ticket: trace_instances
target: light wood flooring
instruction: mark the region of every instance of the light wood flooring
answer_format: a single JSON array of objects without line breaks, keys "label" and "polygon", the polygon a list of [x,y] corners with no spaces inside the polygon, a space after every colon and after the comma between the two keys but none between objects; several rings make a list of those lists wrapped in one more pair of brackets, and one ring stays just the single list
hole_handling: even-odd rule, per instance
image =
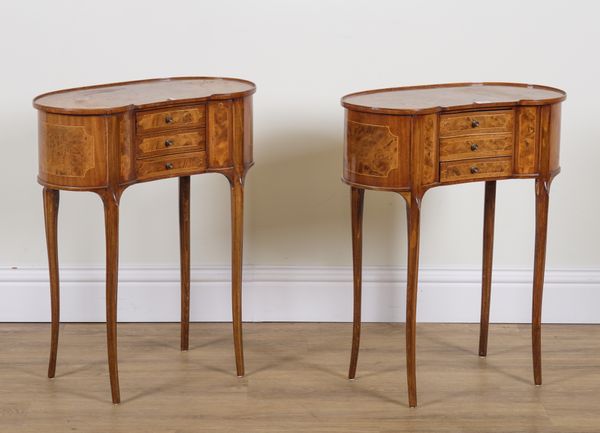
[{"label": "light wood flooring", "polygon": [[529,327],[525,325],[491,325],[487,360],[477,356],[478,324],[419,324],[417,328],[417,371],[419,408],[407,408],[403,324],[364,324],[356,382],[346,380],[351,338],[351,324],[322,323],[245,323],[246,378],[236,378],[230,324],[196,323],[191,325],[190,352],[179,352],[179,324],[119,324],[119,356],[122,405],[111,405],[103,324],[63,324],[61,329],[56,379],[46,378],[49,343],[49,324],[0,324],[0,432],[102,432],[325,432],[363,433],[378,432],[505,432],[600,432],[600,325],[544,325],[543,330],[543,387],[533,386]]}]

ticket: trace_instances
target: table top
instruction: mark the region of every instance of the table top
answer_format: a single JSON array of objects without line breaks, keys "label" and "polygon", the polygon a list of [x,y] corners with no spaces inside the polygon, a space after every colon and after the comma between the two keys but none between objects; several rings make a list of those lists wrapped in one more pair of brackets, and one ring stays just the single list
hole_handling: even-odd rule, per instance
[{"label": "table top", "polygon": [[254,83],[245,80],[230,78],[206,77],[178,77],[172,78],[155,79],[117,83],[68,89],[48,93],[37,96],[33,102],[34,107],[40,110],[55,113],[90,115],[95,114],[110,114],[126,111],[132,108],[150,108],[163,105],[171,101],[179,103],[195,103],[208,100],[230,99],[247,96],[257,91]]},{"label": "table top", "polygon": [[404,87],[372,90],[349,94],[342,98],[342,105],[346,108],[358,111],[389,114],[424,114],[457,109],[484,108],[488,107],[549,104],[566,100],[566,93],[559,89],[544,86],[514,83],[457,83],[436,85]]}]

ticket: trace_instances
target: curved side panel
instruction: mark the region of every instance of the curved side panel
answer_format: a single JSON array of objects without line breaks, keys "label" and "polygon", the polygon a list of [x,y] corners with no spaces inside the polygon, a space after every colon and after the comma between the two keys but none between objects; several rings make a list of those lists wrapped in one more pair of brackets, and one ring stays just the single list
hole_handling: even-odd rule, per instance
[{"label": "curved side panel", "polygon": [[227,100],[225,101],[217,101],[209,102],[207,106],[207,143],[208,165],[208,169],[215,169],[228,168],[233,166],[233,130],[232,126],[233,122],[233,100]]},{"label": "curved side panel", "polygon": [[253,164],[253,101],[252,103],[253,96],[251,95],[243,98],[243,147],[244,157],[243,155],[244,166],[247,168]]},{"label": "curved side panel", "polygon": [[560,151],[560,142],[561,120],[561,103],[551,105],[550,120],[550,134],[549,157],[549,169],[551,174],[556,173],[560,168],[560,163],[559,159]]},{"label": "curved side panel", "polygon": [[253,163],[253,142],[252,119],[252,96],[233,100],[233,162],[236,169],[243,174]]},{"label": "curved side panel", "polygon": [[135,118],[133,112],[129,111],[113,116],[113,121],[116,122],[115,131],[116,134],[113,139],[118,143],[119,165],[119,184],[127,184],[135,181],[135,160],[134,137],[134,130]]},{"label": "curved side panel", "polygon": [[73,187],[77,188],[84,187],[94,188],[107,186],[107,131],[106,118],[102,116],[76,116],[44,113],[40,111],[38,117],[39,179],[40,183],[55,186]]},{"label": "curved side panel", "polygon": [[414,148],[413,153],[413,186],[421,185],[423,186],[432,185],[439,182],[439,153],[438,144],[439,116],[436,114],[414,116],[413,139]]},{"label": "curved side panel", "polygon": [[559,158],[560,136],[561,103],[541,107],[540,124],[540,130],[541,134],[540,141],[540,174],[545,177],[552,176],[556,174],[560,169]]},{"label": "curved side panel", "polygon": [[514,161],[514,172],[517,174],[535,174],[538,170],[538,155],[539,129],[538,125],[539,121],[539,107],[519,107],[516,112],[517,122]]},{"label": "curved side panel", "polygon": [[409,187],[410,183],[409,161],[410,151],[411,117],[407,116],[377,115],[346,110],[344,153],[344,180],[349,183],[381,188],[397,189]]}]

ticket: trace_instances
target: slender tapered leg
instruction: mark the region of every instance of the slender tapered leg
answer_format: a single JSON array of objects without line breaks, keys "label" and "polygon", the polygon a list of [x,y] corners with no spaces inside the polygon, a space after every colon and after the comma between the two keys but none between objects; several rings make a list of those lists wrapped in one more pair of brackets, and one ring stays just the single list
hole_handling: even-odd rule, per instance
[{"label": "slender tapered leg", "polygon": [[353,380],[356,374],[357,362],[360,343],[361,321],[361,303],[362,281],[362,225],[363,219],[364,189],[351,187],[351,213],[352,235],[353,269],[354,300],[353,315],[353,324],[352,347],[348,377]]},{"label": "slender tapered leg", "polygon": [[179,218],[180,240],[180,255],[181,277],[181,350],[186,351],[189,347],[189,328],[190,306],[190,176],[179,177]]},{"label": "slender tapered leg", "polygon": [[533,289],[532,322],[532,347],[533,361],[534,381],[536,385],[542,385],[541,343],[541,326],[542,304],[545,264],[547,232],[548,211],[549,203],[549,180],[543,179],[536,179],[535,187],[536,197],[536,224]]},{"label": "slender tapered leg", "polygon": [[59,332],[60,316],[60,299],[59,278],[58,257],[57,234],[57,229],[59,202],[59,190],[44,188],[43,193],[44,215],[48,257],[51,300],[51,344],[48,371],[48,377],[52,379],[55,375]]},{"label": "slender tapered leg", "polygon": [[238,176],[234,176],[231,181],[231,219],[232,241],[232,314],[234,346],[237,376],[240,377],[244,376],[244,363],[242,333],[242,263],[243,241],[243,179]]},{"label": "slender tapered leg", "polygon": [[486,181],[485,187],[484,222],[483,233],[482,288],[480,325],[479,356],[483,357],[487,355],[490,304],[493,258],[494,227],[495,211],[496,181]]},{"label": "slender tapered leg", "polygon": [[112,400],[115,404],[120,403],[120,396],[117,357],[117,299],[118,277],[118,240],[119,210],[118,199],[110,193],[102,195],[104,205],[105,217],[106,257],[106,314],[108,358]]},{"label": "slender tapered leg", "polygon": [[409,401],[409,407],[416,407],[417,403],[416,374],[416,317],[417,297],[418,279],[420,225],[420,198],[411,193],[410,201],[407,199],[408,252],[407,277],[406,325],[406,348],[407,370],[407,378]]}]

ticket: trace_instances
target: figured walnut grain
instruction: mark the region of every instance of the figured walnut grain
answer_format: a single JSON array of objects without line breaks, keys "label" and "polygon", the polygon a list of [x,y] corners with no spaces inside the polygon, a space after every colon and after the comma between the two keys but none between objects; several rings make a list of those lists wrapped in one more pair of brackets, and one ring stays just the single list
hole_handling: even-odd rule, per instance
[{"label": "figured walnut grain", "polygon": [[107,132],[106,118],[99,116],[67,116],[40,112],[38,125],[39,165],[39,180],[49,184],[65,184],[75,187],[99,187],[107,184],[107,167],[103,162],[106,158],[107,150],[106,136]]},{"label": "figured walnut grain", "polygon": [[138,157],[156,156],[183,151],[193,151],[204,150],[206,133],[205,129],[190,131],[182,131],[175,133],[162,133],[158,135],[145,136],[138,139],[137,152]]},{"label": "figured walnut grain", "polygon": [[510,156],[513,152],[513,146],[514,140],[512,132],[503,134],[488,134],[464,136],[440,139],[440,160],[443,161],[500,156]]},{"label": "figured walnut grain", "polygon": [[398,137],[390,132],[389,127],[355,122],[349,122],[347,132],[348,166],[350,171],[362,175],[374,177],[387,177],[391,171],[398,168]]},{"label": "figured walnut grain", "polygon": [[509,177],[512,173],[512,158],[508,157],[496,158],[466,160],[443,162],[440,165],[440,182],[450,182],[467,181],[483,179]]},{"label": "figured walnut grain", "polygon": [[518,127],[515,154],[515,173],[524,174],[536,173],[537,169],[538,156],[537,152],[538,148],[537,144],[538,130],[538,107],[520,107],[517,113],[518,117]]},{"label": "figured walnut grain", "polygon": [[212,168],[220,168],[231,167],[233,163],[232,147],[234,131],[233,130],[233,105],[232,101],[220,101],[216,102],[212,102],[208,104],[208,129],[207,133],[208,143],[208,165]]},{"label": "figured walnut grain", "polygon": [[205,105],[200,105],[192,107],[158,110],[147,112],[141,112],[137,114],[137,133],[139,134],[157,130],[165,130],[186,127],[203,127],[205,124]]},{"label": "figured walnut grain", "polygon": [[440,137],[445,137],[457,135],[488,133],[513,132],[514,116],[513,110],[502,110],[500,111],[482,111],[451,114],[442,114],[440,117]]},{"label": "figured walnut grain", "polygon": [[180,176],[185,176],[203,172],[206,168],[206,152],[193,152],[189,153],[177,154],[152,158],[141,159],[136,162],[137,170],[137,178],[141,181]]}]

